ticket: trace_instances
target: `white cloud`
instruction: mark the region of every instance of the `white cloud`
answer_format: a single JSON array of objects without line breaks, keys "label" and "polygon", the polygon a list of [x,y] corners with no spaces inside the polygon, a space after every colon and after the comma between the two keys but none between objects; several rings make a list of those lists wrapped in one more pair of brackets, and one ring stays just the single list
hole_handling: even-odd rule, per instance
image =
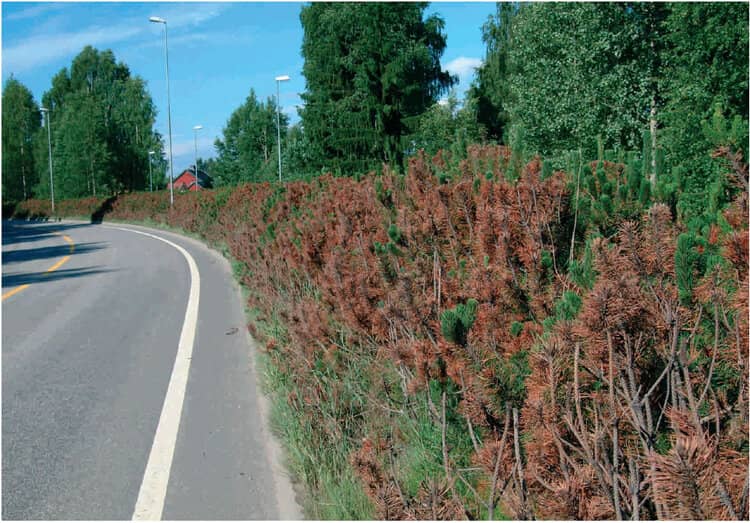
[{"label": "white cloud", "polygon": [[[207,42],[213,40],[212,36],[208,33],[202,33],[192,32],[189,33],[170,38],[169,43],[170,48],[191,44],[203,42]],[[132,47],[133,50],[149,48],[157,48],[162,49],[164,44],[162,39],[153,39],[146,40]]]},{"label": "white cloud", "polygon": [[[193,137],[183,141],[173,142],[172,149],[174,164],[174,172],[176,176],[194,163],[195,151],[195,143]],[[199,136],[197,141],[198,149],[198,157],[205,159],[217,156],[216,155],[214,144],[216,137],[207,135]],[[165,138],[165,151],[167,158],[169,154],[168,143],[168,139]]]},{"label": "white cloud", "polygon": [[450,73],[458,76],[460,81],[462,81],[473,75],[476,68],[480,67],[483,63],[481,59],[461,56],[447,63],[444,67]]},{"label": "white cloud", "polygon": [[174,8],[169,8],[165,13],[159,14],[157,13],[152,16],[160,16],[166,19],[169,27],[174,28],[197,25],[215,17],[230,6],[223,4],[213,3],[205,4],[187,3],[182,5],[176,4],[180,7]]},{"label": "white cloud", "polygon": [[[3,49],[3,58],[5,69],[17,72],[27,71],[39,66],[63,58],[74,55],[87,45],[98,46],[110,45],[128,40],[155,30],[154,24],[149,24],[146,16],[124,20],[115,25],[93,25],[78,31],[61,32],[32,35],[12,46]],[[197,25],[217,16],[226,9],[227,5],[215,4],[195,4],[191,3],[169,8],[162,14],[167,20],[170,29]],[[44,13],[44,10],[35,10],[31,8],[15,15],[29,18]],[[191,35],[185,38],[186,41],[200,39],[206,36]]]},{"label": "white cloud", "polygon": [[114,43],[134,36],[144,30],[136,26],[128,25],[110,27],[92,26],[78,32],[60,33],[45,36],[39,35],[22,41],[16,45],[3,50],[3,59],[6,69],[16,72],[30,70],[36,67],[76,53],[87,45],[97,46]]},{"label": "white cloud", "polygon": [[56,3],[52,4],[37,4],[17,12],[8,15],[3,18],[8,21],[13,21],[33,18],[52,11],[58,10],[64,7],[64,4]]}]

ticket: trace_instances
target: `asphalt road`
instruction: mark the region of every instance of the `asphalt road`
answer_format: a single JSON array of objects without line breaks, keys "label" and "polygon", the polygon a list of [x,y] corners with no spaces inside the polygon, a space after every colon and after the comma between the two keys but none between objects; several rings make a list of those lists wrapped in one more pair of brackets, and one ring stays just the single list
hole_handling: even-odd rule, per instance
[{"label": "asphalt road", "polygon": [[[65,222],[57,223],[2,222],[2,519],[132,519],[156,434],[176,360],[192,279],[187,260],[176,248],[154,238],[104,225]],[[300,514],[287,477],[279,463],[279,451],[264,422],[265,403],[257,391],[251,341],[247,335],[241,297],[225,259],[196,241],[165,232],[123,225],[115,226],[150,232],[183,247],[195,260],[200,276],[197,321],[184,398],[177,417],[179,424],[169,464],[161,519],[300,519]]]}]

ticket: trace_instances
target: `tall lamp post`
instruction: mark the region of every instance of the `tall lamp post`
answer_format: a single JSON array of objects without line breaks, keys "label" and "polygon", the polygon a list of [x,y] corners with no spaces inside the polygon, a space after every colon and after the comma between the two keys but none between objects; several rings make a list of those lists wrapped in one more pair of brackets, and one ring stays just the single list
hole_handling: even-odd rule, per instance
[{"label": "tall lamp post", "polygon": [[50,184],[51,202],[51,208],[53,214],[55,211],[54,187],[53,180],[52,150],[51,147],[51,130],[49,108],[41,107],[40,109],[42,113],[46,115],[47,119],[46,124],[48,131],[48,139],[49,161]]},{"label": "tall lamp post", "polygon": [[173,205],[174,200],[173,193],[173,180],[174,182],[173,169],[172,142],[171,121],[170,91],[169,86],[168,50],[167,21],[159,17],[153,16],[149,18],[150,22],[162,24],[164,25],[164,38],[165,60],[167,91],[168,119],[169,149],[170,181],[170,206]]},{"label": "tall lamp post", "polygon": [[277,83],[277,138],[278,152],[279,174],[279,182],[282,178],[281,148],[280,135],[280,82],[285,81],[289,81],[290,77],[286,75],[274,77]]},{"label": "tall lamp post", "polygon": [[149,162],[149,182],[150,192],[153,192],[152,179],[152,158],[155,153],[155,151],[150,151],[148,152]]},{"label": "tall lamp post", "polygon": [[203,128],[202,125],[197,125],[193,127],[194,132],[194,136],[195,164],[194,163],[195,171],[194,170],[195,177],[196,191],[200,190],[199,189],[198,169],[197,158],[197,132]]}]

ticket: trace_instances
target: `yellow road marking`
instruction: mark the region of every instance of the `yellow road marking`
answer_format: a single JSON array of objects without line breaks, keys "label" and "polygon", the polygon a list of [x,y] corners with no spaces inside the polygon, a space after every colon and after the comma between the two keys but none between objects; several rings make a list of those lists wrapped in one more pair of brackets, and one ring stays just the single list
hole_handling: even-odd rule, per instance
[{"label": "yellow road marking", "polygon": [[54,234],[56,234],[62,236],[67,243],[68,241],[70,248],[70,253],[74,253],[73,252],[75,248],[75,245],[73,241],[69,236],[65,235],[63,235],[60,233],[55,232]]},{"label": "yellow road marking", "polygon": [[[2,295],[2,302],[14,295],[20,292],[30,286],[30,284],[23,284],[7,292]],[[57,261],[54,265],[53,265],[46,270],[45,273],[50,273],[56,270],[69,260],[70,254]],[[69,252],[72,254],[74,251],[75,245],[72,239],[68,236],[58,232],[53,233],[57,235],[62,236],[65,241],[69,244]]]},{"label": "yellow road marking", "polygon": [[2,299],[3,301],[6,299],[23,290],[29,286],[29,284],[26,284],[19,286],[9,291],[2,295]]},{"label": "yellow road marking", "polygon": [[48,273],[53,271],[57,269],[61,266],[66,262],[67,262],[71,255],[67,255],[45,271],[46,272]]}]

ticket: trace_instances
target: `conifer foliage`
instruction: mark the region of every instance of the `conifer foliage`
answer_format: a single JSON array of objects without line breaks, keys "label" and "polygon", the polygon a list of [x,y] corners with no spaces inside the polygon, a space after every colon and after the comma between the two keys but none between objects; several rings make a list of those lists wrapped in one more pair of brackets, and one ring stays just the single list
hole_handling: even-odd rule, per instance
[{"label": "conifer foliage", "polygon": [[416,128],[415,121],[455,82],[455,78],[441,68],[440,59],[446,45],[443,20],[435,14],[424,18],[427,2],[399,3],[336,3],[318,2],[303,6],[300,17],[304,32],[302,50],[307,89],[302,96],[305,104],[300,113],[304,130],[310,145],[311,163],[317,167],[349,175],[366,172],[374,165],[385,161],[392,166],[402,164],[406,136]]}]

